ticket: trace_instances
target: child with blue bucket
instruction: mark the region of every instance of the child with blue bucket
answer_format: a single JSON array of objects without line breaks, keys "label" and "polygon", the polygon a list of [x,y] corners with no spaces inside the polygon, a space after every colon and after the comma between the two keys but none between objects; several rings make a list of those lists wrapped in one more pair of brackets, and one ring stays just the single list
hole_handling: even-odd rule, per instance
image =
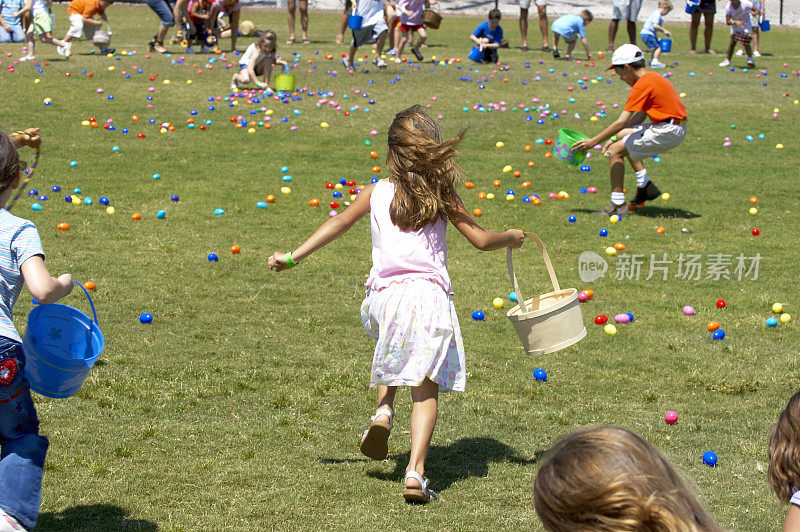
[{"label": "child with blue bucket", "polygon": [[640,33],[643,42],[653,54],[650,63],[650,68],[664,68],[667,66],[659,60],[660,55],[663,51],[661,42],[658,38],[658,31],[663,32],[667,37],[671,37],[671,32],[663,27],[663,17],[670,13],[673,8],[671,0],[660,0],[658,4],[658,8],[649,16],[644,24]]},{"label": "child with blue bucket", "polygon": [[25,164],[19,158],[17,146],[39,147],[41,143],[37,127],[8,136],[0,131],[0,444],[2,448],[0,463],[0,530],[31,530],[35,525],[38,517],[44,461],[49,441],[38,433],[39,423],[25,372],[25,358],[20,337],[12,322],[12,308],[20,294],[24,282],[30,292],[40,303],[51,303],[69,294],[73,288],[72,275],[64,274],[56,278],[51,277],[45,265],[41,241],[36,228],[32,222],[12,215],[4,208],[14,189],[20,185]]}]

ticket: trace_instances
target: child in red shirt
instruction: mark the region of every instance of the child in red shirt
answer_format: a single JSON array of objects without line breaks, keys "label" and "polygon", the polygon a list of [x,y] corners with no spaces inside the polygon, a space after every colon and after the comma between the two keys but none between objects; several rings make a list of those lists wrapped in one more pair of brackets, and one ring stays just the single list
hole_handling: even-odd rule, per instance
[{"label": "child in red shirt", "polygon": [[[596,136],[576,142],[570,147],[576,151],[586,151],[596,144],[606,141],[602,151],[610,159],[611,203],[596,214],[626,216],[628,212],[623,190],[625,168],[624,159],[628,160],[636,173],[637,189],[635,196],[631,199],[631,206],[655,199],[661,195],[659,189],[650,180],[641,159],[663,153],[680,145],[685,137],[686,110],[672,84],[660,75],[646,70],[644,54],[641,49],[632,44],[625,44],[618,48],[612,56],[612,67],[618,76],[632,87],[623,111],[617,120]],[[652,123],[642,124],[648,115]]]}]

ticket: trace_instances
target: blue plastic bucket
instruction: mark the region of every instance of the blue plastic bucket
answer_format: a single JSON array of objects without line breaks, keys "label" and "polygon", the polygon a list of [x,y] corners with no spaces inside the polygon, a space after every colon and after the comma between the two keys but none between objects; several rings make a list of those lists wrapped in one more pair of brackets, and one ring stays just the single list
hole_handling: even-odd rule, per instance
[{"label": "blue plastic bucket", "polygon": [[672,39],[664,38],[659,41],[660,49],[661,47],[662,52],[667,53],[671,51],[672,41]]},{"label": "blue plastic bucket", "polygon": [[348,26],[350,29],[357,30],[361,29],[363,21],[363,16],[358,15],[354,15],[350,14],[348,18]]},{"label": "blue plastic bucket", "polygon": [[696,11],[700,4],[700,0],[687,0],[685,10],[686,13],[691,15],[692,14]]},{"label": "blue plastic bucket", "polygon": [[90,295],[80,283],[74,282],[85,292],[92,310],[94,320],[76,309],[60,304],[37,305],[29,314],[22,345],[26,358],[26,375],[32,390],[47,397],[56,398],[67,398],[77,393],[93,365],[103,350],[105,344],[103,335],[97,323],[97,316]]},{"label": "blue plastic bucket", "polygon": [[483,51],[481,51],[479,47],[475,46],[473,46],[470,52],[468,58],[475,62],[482,62],[480,61],[484,58],[484,54]]},{"label": "blue plastic bucket", "polygon": [[762,32],[765,32],[770,31],[770,21],[767,19],[763,19],[759,24],[759,26]]}]

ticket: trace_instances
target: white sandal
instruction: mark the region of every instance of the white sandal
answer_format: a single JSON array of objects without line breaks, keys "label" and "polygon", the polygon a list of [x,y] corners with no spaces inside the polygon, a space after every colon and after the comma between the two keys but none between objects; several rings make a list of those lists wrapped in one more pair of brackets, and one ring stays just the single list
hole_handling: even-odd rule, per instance
[{"label": "white sandal", "polygon": [[[405,478],[406,486],[403,492],[403,496],[406,502],[415,503],[427,503],[437,499],[438,497],[437,493],[427,487],[428,481],[422,477],[415,471],[407,471]],[[410,488],[406,485],[409,478],[416,480],[420,483],[420,488]]]},{"label": "white sandal", "polygon": [[[371,418],[371,425],[363,434],[361,439],[360,450],[364,455],[375,460],[381,460],[385,459],[388,453],[388,440],[393,424],[393,414],[391,410],[388,406],[381,406]],[[382,416],[388,417],[388,422],[377,419]]]}]

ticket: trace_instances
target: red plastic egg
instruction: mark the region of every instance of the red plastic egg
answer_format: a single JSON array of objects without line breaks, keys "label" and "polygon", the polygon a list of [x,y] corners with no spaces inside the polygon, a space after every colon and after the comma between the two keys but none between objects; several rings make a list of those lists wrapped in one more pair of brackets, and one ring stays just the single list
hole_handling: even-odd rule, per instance
[{"label": "red plastic egg", "polygon": [[603,325],[607,323],[608,319],[608,316],[606,315],[601,314],[601,315],[596,316],[594,320],[595,324],[599,325]]},{"label": "red plastic egg", "polygon": [[727,305],[724,299],[720,299],[716,301],[716,306],[721,309],[726,308]]}]

